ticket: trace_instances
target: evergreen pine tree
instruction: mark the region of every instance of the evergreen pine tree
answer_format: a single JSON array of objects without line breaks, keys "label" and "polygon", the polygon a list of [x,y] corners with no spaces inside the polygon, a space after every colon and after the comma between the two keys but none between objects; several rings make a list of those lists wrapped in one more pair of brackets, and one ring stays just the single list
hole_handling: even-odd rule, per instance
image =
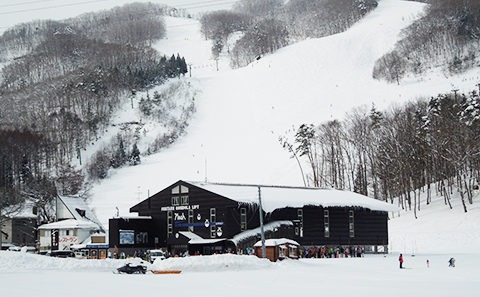
[{"label": "evergreen pine tree", "polygon": [[120,137],[118,147],[112,158],[111,162],[111,166],[114,168],[116,168],[120,167],[126,163],[127,159],[124,147],[123,141]]},{"label": "evergreen pine tree", "polygon": [[138,148],[136,143],[134,143],[132,149],[131,153],[129,157],[129,161],[131,165],[137,165],[141,163],[140,154],[140,152]]}]

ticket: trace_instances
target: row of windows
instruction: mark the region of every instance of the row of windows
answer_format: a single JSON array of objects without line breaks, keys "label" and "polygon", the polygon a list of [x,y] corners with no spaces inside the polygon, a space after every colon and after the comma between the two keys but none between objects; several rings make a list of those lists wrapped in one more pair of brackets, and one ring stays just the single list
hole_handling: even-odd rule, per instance
[{"label": "row of windows", "polygon": [[[297,227],[295,232],[297,236],[303,237],[303,209],[298,209],[297,213],[297,217],[299,221],[299,226]],[[324,210],[324,237],[330,237],[329,214],[329,210]],[[168,211],[167,216],[167,232],[169,238],[173,233],[173,215],[172,211]],[[245,208],[241,208],[240,216],[241,226],[241,231],[247,230],[247,213]],[[354,238],[354,211],[350,209],[349,214],[349,236]],[[216,212],[215,208],[210,208],[210,222],[215,224],[216,220]],[[188,210],[188,223],[193,225],[194,219],[194,214],[193,210]],[[216,235],[216,226],[211,224],[210,229],[210,237],[215,239]],[[194,232],[194,226],[189,226],[188,228],[190,232]],[[184,201],[183,198],[186,197],[186,202],[188,205],[188,196],[182,196],[182,201]],[[172,205],[173,203],[173,198],[179,198],[177,197],[172,197]]]},{"label": "row of windows", "polygon": [[171,192],[173,193],[171,194],[180,194],[189,193],[189,188],[183,185],[178,185],[180,186],[173,187]]},{"label": "row of windows", "polygon": [[173,196],[171,202],[172,206],[185,205],[189,205],[189,196]]},{"label": "row of windows", "polygon": [[[216,210],[215,208],[211,208],[210,211],[210,221],[211,223],[215,223],[216,221]],[[210,236],[211,238],[215,238],[216,236],[216,227],[215,225],[211,225],[210,228]]]},{"label": "row of windows", "polygon": [[[168,210],[167,215],[167,236],[169,237],[173,235],[173,212]],[[216,220],[216,209],[211,207],[210,212],[210,222],[215,224]],[[188,214],[188,224],[193,224],[194,222],[194,211],[189,209]],[[216,235],[216,226],[212,224],[210,227],[210,237],[215,239]],[[194,226],[188,226],[188,230],[191,232],[194,232]]]}]

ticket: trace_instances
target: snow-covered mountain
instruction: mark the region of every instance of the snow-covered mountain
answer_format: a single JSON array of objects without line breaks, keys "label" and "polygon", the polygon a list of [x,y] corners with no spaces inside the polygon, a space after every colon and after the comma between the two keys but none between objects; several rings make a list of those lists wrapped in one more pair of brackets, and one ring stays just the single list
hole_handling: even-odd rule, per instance
[{"label": "snow-covered mountain", "polygon": [[[457,77],[447,77],[439,71],[420,78],[410,77],[404,80],[400,86],[374,80],[371,74],[375,60],[393,48],[402,30],[421,14],[424,7],[422,3],[392,0],[383,0],[375,10],[346,32],[324,38],[307,40],[284,48],[241,69],[231,70],[228,61],[228,53],[224,52],[217,64],[210,55],[211,43],[200,36],[198,21],[190,19],[167,18],[167,38],[156,43],[154,47],[167,56],[179,53],[191,64],[191,74],[182,79],[199,86],[200,92],[195,98],[197,110],[185,135],[169,148],[143,159],[140,166],[126,167],[110,172],[110,177],[94,187],[91,204],[101,221],[107,225],[108,219],[115,214],[118,206],[121,215],[128,215],[128,209],[135,204],[180,179],[195,181],[207,180],[213,182],[288,185],[304,185],[298,165],[281,146],[278,140],[280,136],[292,137],[300,124],[317,124],[334,119],[342,119],[352,108],[364,105],[370,107],[373,102],[378,109],[386,109],[392,104],[413,100],[420,96],[431,96],[451,91],[452,85],[464,92],[474,89],[480,71],[476,69]],[[124,111],[131,114],[130,100],[126,100]]]},{"label": "snow-covered mountain", "polygon": [[[142,158],[141,165],[112,170],[109,178],[94,186],[91,204],[102,223],[108,226],[108,218],[115,216],[117,206],[121,215],[127,215],[130,207],[179,179],[222,182],[288,185],[303,185],[298,166],[281,147],[278,141],[279,136],[292,136],[300,123],[315,124],[336,118],[340,119],[352,108],[364,104],[371,106],[372,102],[381,110],[392,104],[413,100],[420,96],[431,96],[450,91],[453,84],[461,93],[473,90],[480,77],[480,69],[475,69],[458,77],[445,77],[439,70],[421,78],[408,77],[398,86],[372,80],[371,73],[374,61],[392,48],[402,29],[414,20],[425,6],[416,2],[381,0],[377,9],[347,32],[325,38],[308,40],[285,48],[242,69],[229,69],[227,52],[221,55],[218,65],[210,57],[211,43],[200,37],[198,21],[190,19],[167,18],[168,37],[154,46],[167,56],[179,53],[192,65],[192,77],[181,78],[201,90],[195,98],[197,110],[186,134],[173,145],[157,154]],[[232,296],[251,294],[269,296],[334,294],[362,296],[455,296],[477,296],[480,288],[476,276],[480,262],[477,252],[480,241],[480,212],[477,192],[465,215],[458,195],[452,195],[452,209],[437,195],[427,207],[423,197],[415,219],[413,211],[394,213],[389,223],[390,245],[388,255],[368,255],[364,258],[332,259],[308,259],[297,261],[284,261],[273,264],[246,256],[198,257],[170,259],[162,265],[174,264],[186,270],[178,275],[148,275],[127,277],[113,275],[110,271],[123,264],[117,260],[88,260],[62,259],[0,251],[0,287],[7,296],[22,293],[27,295],[48,296],[68,291],[71,296],[85,296],[87,287],[75,288],[74,283],[88,284],[88,292],[98,295],[179,294],[210,295],[215,292],[226,292]],[[135,120],[138,114],[127,98],[124,107],[114,118],[118,123]],[[398,253],[404,253],[406,270],[398,269]],[[449,268],[447,261],[451,257],[457,258],[457,268]],[[111,128],[104,141],[116,133]],[[135,106],[142,94],[137,94]],[[26,279],[32,285],[24,287]],[[52,291],[52,279],[56,284]]]}]

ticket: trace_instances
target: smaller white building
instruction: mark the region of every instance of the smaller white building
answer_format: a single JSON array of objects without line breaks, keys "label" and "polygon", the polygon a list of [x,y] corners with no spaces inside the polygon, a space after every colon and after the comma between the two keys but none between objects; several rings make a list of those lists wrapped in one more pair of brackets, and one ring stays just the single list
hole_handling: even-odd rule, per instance
[{"label": "smaller white building", "polygon": [[93,243],[100,244],[107,244],[107,238],[105,229],[87,205],[82,198],[74,196],[58,196],[56,202],[56,215],[57,221],[52,223],[42,225],[38,227],[40,243],[40,250],[68,250],[73,246],[84,245]]}]

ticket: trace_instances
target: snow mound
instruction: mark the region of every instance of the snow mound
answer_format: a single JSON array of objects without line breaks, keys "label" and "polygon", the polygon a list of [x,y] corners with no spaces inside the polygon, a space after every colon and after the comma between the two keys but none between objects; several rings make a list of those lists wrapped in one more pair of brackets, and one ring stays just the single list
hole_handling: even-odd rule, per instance
[{"label": "snow mound", "polygon": [[179,270],[183,272],[207,272],[232,271],[249,270],[273,268],[275,264],[266,259],[262,259],[255,256],[251,256],[230,254],[218,254],[220,255],[198,256],[194,256],[179,258],[170,258],[163,260],[157,260],[151,265],[151,270],[158,271],[168,271]]},{"label": "snow mound", "polygon": [[16,272],[28,270],[106,270],[115,269],[122,266],[124,260],[105,259],[105,260],[82,259],[70,258],[58,258],[28,253],[14,252],[0,251],[0,272]]}]

